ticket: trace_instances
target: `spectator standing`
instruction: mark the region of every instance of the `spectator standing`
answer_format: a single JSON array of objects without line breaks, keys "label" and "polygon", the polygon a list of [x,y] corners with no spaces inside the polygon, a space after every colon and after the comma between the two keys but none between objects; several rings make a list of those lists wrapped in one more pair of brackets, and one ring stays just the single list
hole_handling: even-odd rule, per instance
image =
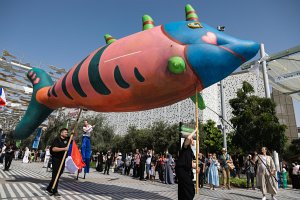
[{"label": "spectator standing", "polygon": [[210,160],[209,158],[209,161],[208,176],[207,180],[208,178],[208,184],[210,185],[210,189],[213,190],[214,190],[216,189],[214,188],[219,186],[219,176],[218,171],[220,167],[220,165],[218,161],[215,152]]},{"label": "spectator standing", "polygon": [[98,172],[102,172],[103,170],[103,156],[102,152],[98,153],[100,152],[97,152],[97,164],[96,169]]},{"label": "spectator standing", "polygon": [[249,154],[245,163],[245,170],[247,178],[247,189],[249,189],[249,185],[251,180],[251,186],[253,190],[255,190],[254,185],[255,169],[255,165],[256,165],[255,161],[250,154]]},{"label": "spectator standing", "polygon": [[23,163],[28,163],[30,159],[30,154],[31,156],[29,148],[27,147],[26,146],[23,159]]},{"label": "spectator standing", "polygon": [[5,155],[6,144],[5,143],[1,149],[0,158],[0,165],[4,166],[3,165],[3,163]]},{"label": "spectator standing", "polygon": [[150,179],[150,175],[149,172],[151,168],[151,164],[152,156],[151,150],[148,150],[147,152],[146,167],[146,179]]},{"label": "spectator standing", "polygon": [[300,189],[300,179],[299,181],[300,174],[298,173],[300,173],[299,169],[300,171],[299,167],[300,168],[299,164],[296,162],[294,163],[292,163],[292,185],[293,189]]},{"label": "spectator standing", "polygon": [[164,182],[164,178],[165,164],[165,158],[163,154],[162,154],[159,159],[158,162],[158,168],[159,178],[161,182]]},{"label": "spectator standing", "polygon": [[222,155],[220,157],[220,162],[222,169],[223,186],[223,188],[224,190],[227,186],[227,189],[231,190],[229,189],[231,189],[230,184],[230,169],[229,164],[232,164],[233,162],[230,155],[227,152],[226,148],[222,148]]},{"label": "spectator standing", "polygon": [[127,175],[128,176],[130,172],[131,164],[132,157],[132,153],[129,153],[126,158],[125,161],[125,175]]},{"label": "spectator standing", "polygon": [[5,164],[4,171],[9,171],[10,166],[13,158],[14,156],[14,149],[12,144],[10,144],[5,150]]},{"label": "spectator standing", "polygon": [[164,178],[164,183],[167,184],[174,184],[174,170],[175,164],[171,154],[168,154],[168,155],[165,161],[165,165]]},{"label": "spectator standing", "polygon": [[47,168],[49,161],[51,155],[50,152],[49,146],[47,146],[45,150],[45,157],[43,167],[46,168]]},{"label": "spectator standing", "polygon": [[205,158],[202,152],[201,151],[198,155],[199,165],[200,171],[198,176],[199,178],[199,186],[197,187],[202,188],[203,188],[204,184],[205,168],[206,167],[205,162]]},{"label": "spectator standing", "polygon": [[113,157],[111,151],[109,150],[106,155],[105,160],[106,160],[104,174],[107,173],[108,176],[109,174],[109,170],[112,163]]},{"label": "spectator standing", "polygon": [[144,176],[145,170],[145,166],[147,158],[147,149],[143,149],[142,152],[141,160],[140,165],[140,180],[146,180]]},{"label": "spectator standing", "polygon": [[140,173],[139,174],[140,170],[140,163],[141,155],[138,148],[137,150],[136,148],[136,152],[134,156],[134,166],[133,173],[133,177],[137,177],[135,178],[139,177]]}]

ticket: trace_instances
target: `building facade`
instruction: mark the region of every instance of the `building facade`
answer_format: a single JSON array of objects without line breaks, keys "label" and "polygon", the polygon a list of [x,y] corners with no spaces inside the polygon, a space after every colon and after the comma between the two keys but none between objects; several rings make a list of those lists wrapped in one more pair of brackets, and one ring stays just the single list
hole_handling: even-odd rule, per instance
[{"label": "building facade", "polygon": [[276,104],[276,114],[279,119],[280,124],[285,124],[287,127],[285,133],[289,141],[291,141],[294,139],[298,139],[298,131],[296,122],[294,109],[293,102],[292,98],[288,95],[284,94],[277,90],[273,88],[272,91],[272,98],[273,100]]}]

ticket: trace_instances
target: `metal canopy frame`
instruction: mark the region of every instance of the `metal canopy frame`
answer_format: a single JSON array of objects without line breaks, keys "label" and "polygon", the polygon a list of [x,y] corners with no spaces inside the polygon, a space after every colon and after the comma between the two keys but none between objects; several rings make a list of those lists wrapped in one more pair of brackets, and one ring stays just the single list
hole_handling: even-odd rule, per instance
[{"label": "metal canopy frame", "polygon": [[246,71],[250,71],[259,70],[261,73],[261,65],[266,61],[267,69],[268,79],[273,87],[283,93],[292,96],[296,100],[300,101],[300,61],[298,65],[298,61],[300,60],[300,45],[296,46],[269,56],[269,55],[262,56],[260,60],[255,60],[251,62],[243,64],[241,67],[241,70]]}]

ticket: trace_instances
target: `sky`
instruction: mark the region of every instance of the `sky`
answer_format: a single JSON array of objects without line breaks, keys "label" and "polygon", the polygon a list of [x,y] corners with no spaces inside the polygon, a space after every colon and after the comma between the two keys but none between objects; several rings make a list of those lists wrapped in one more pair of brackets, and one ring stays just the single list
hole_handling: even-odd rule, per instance
[{"label": "sky", "polygon": [[[265,49],[268,54],[276,53],[300,44],[300,26],[299,22],[300,16],[300,0],[250,0],[246,1],[236,0],[192,0],[188,1],[182,0],[165,1],[159,0],[131,0],[123,1],[111,0],[107,1],[91,0],[51,0],[46,1],[34,0],[19,1],[15,0],[0,0],[0,50],[7,50],[24,63],[29,63],[33,66],[45,66],[52,65],[63,68],[68,69],[84,58],[92,51],[105,44],[104,35],[108,33],[117,39],[138,32],[142,30],[142,16],[147,13],[153,18],[156,25],[185,20],[184,6],[189,3],[196,10],[200,20],[213,27],[223,24],[226,28],[225,32],[237,38],[253,40],[265,44]],[[294,102],[297,123],[300,127],[300,103]]]}]

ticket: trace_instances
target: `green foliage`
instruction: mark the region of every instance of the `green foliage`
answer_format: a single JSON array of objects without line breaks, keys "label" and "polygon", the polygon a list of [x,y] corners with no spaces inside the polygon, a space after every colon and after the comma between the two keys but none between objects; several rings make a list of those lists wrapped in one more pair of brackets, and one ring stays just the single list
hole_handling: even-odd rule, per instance
[{"label": "green foliage", "polygon": [[128,133],[122,136],[116,135],[113,139],[113,151],[129,152],[133,152],[137,149],[141,149],[146,147],[149,149],[153,149],[157,153],[163,153],[167,150],[172,154],[178,152],[179,132],[177,124],[173,125],[169,125],[164,122],[156,122],[150,127],[143,129],[139,129],[134,126],[129,127],[127,132]]},{"label": "green foliage", "polygon": [[254,91],[253,87],[249,83],[244,81],[243,83],[243,87],[237,91],[237,98],[231,99],[229,102],[233,110],[232,112],[234,116],[231,120],[233,126],[236,130],[234,134],[232,139],[234,144],[241,148],[244,151],[251,151],[259,149],[263,146],[268,147],[271,151],[276,150],[279,152],[283,152],[284,147],[287,140],[286,136],[284,134],[286,127],[285,125],[281,125],[276,115],[275,109],[276,105],[271,99],[267,98],[261,98],[257,96],[252,95]]},{"label": "green foliage", "polygon": [[235,187],[244,188],[248,187],[247,186],[247,179],[243,178],[239,179],[241,178],[235,177],[237,178],[230,178],[230,184]]},{"label": "green foliage", "polygon": [[295,156],[300,154],[300,138],[298,139],[296,139],[292,140],[291,144],[288,146],[284,154],[284,158],[288,160],[293,159],[294,156],[295,158]]},{"label": "green foliage", "polygon": [[214,153],[218,152],[222,149],[223,145],[223,136],[221,130],[218,129],[215,122],[211,120],[208,120],[206,124],[203,124],[203,133],[204,135],[203,148],[207,150],[207,152],[211,152]]}]

